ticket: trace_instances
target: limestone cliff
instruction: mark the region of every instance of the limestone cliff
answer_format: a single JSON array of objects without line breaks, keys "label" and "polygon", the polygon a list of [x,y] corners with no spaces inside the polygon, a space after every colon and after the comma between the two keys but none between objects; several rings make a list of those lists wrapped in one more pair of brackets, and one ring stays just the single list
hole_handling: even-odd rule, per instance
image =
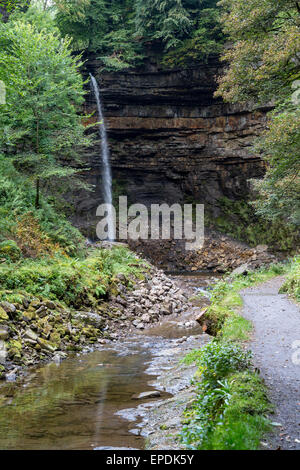
[{"label": "limestone cliff", "polygon": [[[216,77],[220,72],[220,65],[214,61],[196,68],[166,71],[158,69],[99,74],[97,61],[89,61],[86,68],[97,77],[101,89],[110,145],[113,176],[116,192],[127,194],[130,201],[149,204],[155,202],[165,202],[169,203],[194,201],[207,203],[217,213],[217,200],[223,196],[235,199],[243,197],[249,189],[248,179],[263,176],[264,166],[259,156],[253,155],[250,148],[254,138],[262,131],[266,123],[266,109],[254,110],[250,107],[224,104],[212,96],[216,87]],[[100,148],[96,145],[89,153],[88,158],[91,170],[87,174],[88,181],[96,186],[92,194],[81,194],[74,222],[82,228],[93,227],[95,223],[95,210],[101,199]],[[86,103],[86,110],[91,111],[95,109],[94,97],[90,94]]]}]

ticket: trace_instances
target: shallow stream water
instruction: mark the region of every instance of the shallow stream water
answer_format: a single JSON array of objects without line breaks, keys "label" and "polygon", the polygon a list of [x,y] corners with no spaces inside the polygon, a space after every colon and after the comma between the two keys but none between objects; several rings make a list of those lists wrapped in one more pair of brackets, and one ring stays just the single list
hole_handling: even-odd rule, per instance
[{"label": "shallow stream water", "polygon": [[[178,338],[200,334],[202,329],[194,324],[186,327],[192,312],[187,312],[183,318],[167,318],[158,324],[140,334],[133,332],[127,339],[106,345],[100,350],[68,358],[59,364],[52,363],[33,370],[21,381],[3,384],[0,388],[0,449],[40,450],[53,449],[80,449],[127,448],[144,449],[144,438],[140,434],[139,417],[135,417],[130,420],[121,410],[131,409],[144,402],[147,408],[149,400],[136,400],[132,396],[142,392],[155,390],[155,379],[162,369],[172,368],[172,358],[165,359],[171,347],[178,347]],[[178,277],[181,284],[186,286],[190,294],[208,286],[208,276]],[[160,388],[160,400],[171,395]],[[165,362],[157,362],[158,357],[163,357]],[[151,404],[156,400],[150,399]]]}]

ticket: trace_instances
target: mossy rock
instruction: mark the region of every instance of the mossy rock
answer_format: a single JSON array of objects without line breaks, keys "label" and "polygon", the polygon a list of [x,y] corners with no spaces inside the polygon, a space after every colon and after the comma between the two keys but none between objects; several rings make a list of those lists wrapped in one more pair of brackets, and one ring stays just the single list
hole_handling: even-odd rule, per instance
[{"label": "mossy rock", "polygon": [[57,350],[57,346],[49,341],[46,340],[42,338],[38,338],[38,344],[41,346],[42,350],[47,351],[51,353],[53,353]]},{"label": "mossy rock", "polygon": [[9,320],[9,316],[8,315],[2,307],[0,305],[0,322]]},{"label": "mossy rock", "polygon": [[4,241],[0,243],[0,257],[4,258],[11,261],[16,261],[20,259],[22,257],[22,253],[15,241],[11,240],[4,240]]},{"label": "mossy rock", "polygon": [[9,357],[16,359],[20,359],[22,356],[22,344],[20,341],[16,340],[10,340],[8,344],[8,353]]}]

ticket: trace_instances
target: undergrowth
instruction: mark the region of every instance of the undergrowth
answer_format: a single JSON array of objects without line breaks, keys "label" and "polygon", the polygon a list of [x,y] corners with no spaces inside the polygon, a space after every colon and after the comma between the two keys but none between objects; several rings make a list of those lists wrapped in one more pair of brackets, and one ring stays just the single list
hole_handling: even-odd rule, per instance
[{"label": "undergrowth", "polygon": [[[79,231],[69,223],[66,217],[61,212],[58,214],[53,206],[44,198],[41,199],[41,209],[35,209],[35,190],[33,184],[14,169],[13,165],[9,159],[0,154],[0,243],[9,241],[14,242],[20,250],[20,255],[26,257],[38,257],[42,255],[47,255],[58,252],[63,252],[69,255],[77,255],[82,246],[83,238]],[[2,252],[0,247],[0,258],[9,259],[9,251],[8,249],[3,257]]]},{"label": "undergrowth", "polygon": [[287,279],[283,289],[299,300],[300,263],[299,258],[295,258],[291,264],[278,264],[256,271],[250,272],[245,276],[241,275],[219,281],[214,287],[211,293],[211,303],[201,319],[206,326],[206,330],[215,336],[214,340],[200,350],[194,350],[185,357],[184,362],[188,364],[195,363],[198,367],[194,380],[196,399],[186,410],[184,414],[184,422],[180,435],[181,441],[188,449],[207,450],[250,450],[259,449],[263,434],[271,430],[271,424],[267,417],[268,413],[272,412],[273,408],[268,399],[266,387],[257,372],[253,369],[250,352],[245,351],[242,342],[248,340],[252,327],[251,323],[239,315],[238,311],[242,304],[242,299],[239,293],[242,289],[268,280],[277,275],[287,274]]},{"label": "undergrowth", "polygon": [[289,226],[285,221],[279,222],[271,222],[257,215],[254,208],[250,202],[246,200],[236,201],[223,197],[218,202],[221,214],[217,217],[210,216],[208,212],[206,215],[206,224],[234,238],[246,243],[251,246],[254,247],[260,244],[268,244],[272,249],[290,253],[294,253],[296,247],[299,247],[299,227],[291,224]]},{"label": "undergrowth", "polygon": [[265,415],[273,409],[268,400],[265,387],[258,375],[250,370],[251,362],[251,353],[245,352],[241,346],[229,341],[215,339],[201,350],[193,351],[184,358],[186,363],[196,362],[199,368],[195,378],[195,385],[197,397],[192,406],[187,409],[184,416],[185,422],[181,432],[182,443],[189,449],[206,450],[214,449],[233,450],[258,449],[260,441],[261,434],[271,428]]},{"label": "undergrowth", "polygon": [[280,292],[286,292],[290,295],[298,302],[300,302],[300,257],[296,257],[291,267],[291,269],[287,276],[286,282],[285,283],[282,287]]},{"label": "undergrowth", "polygon": [[107,292],[113,292],[115,286],[117,274],[124,274],[130,284],[130,278],[142,276],[141,272],[145,269],[145,265],[131,252],[125,247],[115,247],[111,250],[95,249],[85,258],[73,258],[58,254],[52,257],[45,257],[38,259],[28,259],[22,260],[17,263],[7,263],[0,265],[0,300],[16,301],[24,293],[41,296],[52,300],[59,301],[70,307],[95,306],[100,299],[106,296]]}]

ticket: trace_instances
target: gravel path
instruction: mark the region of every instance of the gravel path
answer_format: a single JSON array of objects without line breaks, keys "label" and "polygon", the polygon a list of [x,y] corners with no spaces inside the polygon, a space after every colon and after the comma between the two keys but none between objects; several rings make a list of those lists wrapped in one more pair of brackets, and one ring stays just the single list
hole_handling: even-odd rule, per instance
[{"label": "gravel path", "polygon": [[[254,324],[254,331],[250,346],[254,354],[254,364],[260,371],[270,391],[270,397],[276,408],[275,414],[271,416],[271,420],[279,424],[275,428],[275,434],[267,439],[268,447],[272,449],[300,449],[300,308],[284,294],[277,294],[284,281],[284,277],[277,277],[258,286],[247,289],[241,292],[244,302],[244,308],[243,315]],[[298,347],[294,344],[298,340]]]}]

